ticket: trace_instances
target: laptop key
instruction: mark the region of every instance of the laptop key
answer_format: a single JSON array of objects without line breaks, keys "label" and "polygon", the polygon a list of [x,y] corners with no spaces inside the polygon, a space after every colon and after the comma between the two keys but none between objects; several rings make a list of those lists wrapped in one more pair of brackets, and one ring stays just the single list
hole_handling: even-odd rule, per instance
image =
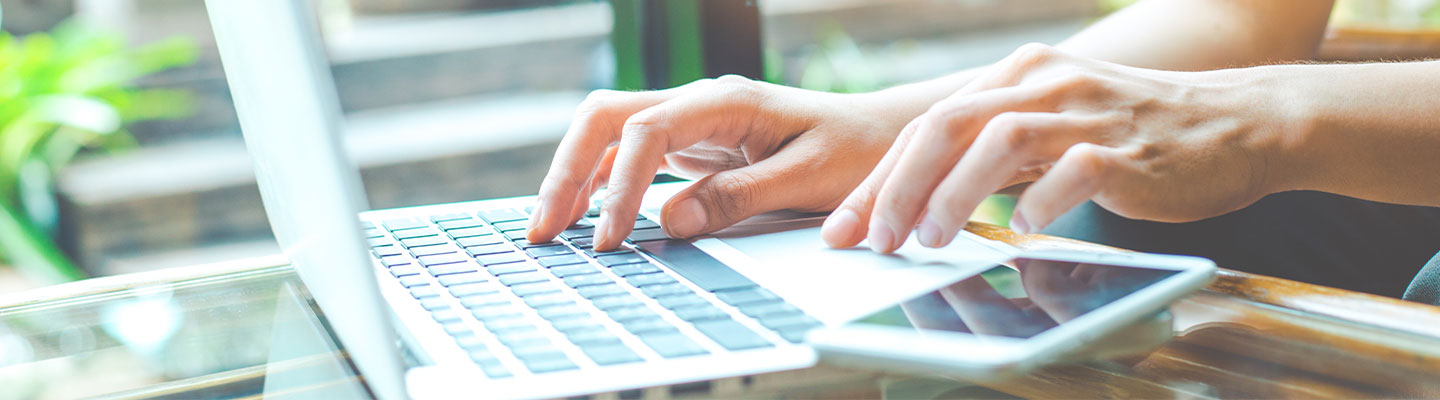
[{"label": "laptop key", "polygon": [[573,300],[567,295],[563,293],[550,293],[523,298],[523,301],[532,308],[537,308],[567,304],[573,304]]},{"label": "laptop key", "polygon": [[473,257],[478,257],[488,255],[515,252],[515,247],[506,243],[494,243],[492,244],[478,245],[465,248],[466,253]]},{"label": "laptop key", "polygon": [[817,327],[821,325],[819,321],[806,315],[800,314],[796,315],[786,315],[758,318],[759,322],[764,326],[773,330],[779,331],[792,329]]},{"label": "laptop key", "polygon": [[505,304],[509,304],[508,296],[498,293],[491,293],[472,295],[460,299],[462,305],[468,309],[472,309]]},{"label": "laptop key", "polygon": [[576,304],[572,303],[563,304],[539,308],[537,310],[540,316],[547,320],[554,320],[577,316],[588,316],[588,311]]},{"label": "laptop key", "polygon": [[631,253],[618,254],[602,255],[595,257],[600,264],[609,267],[627,264],[646,263],[649,261],[648,260],[636,253],[630,252]]},{"label": "laptop key", "polygon": [[746,315],[755,318],[793,314],[799,314],[804,313],[798,308],[782,301],[783,302],[765,303],[755,303],[739,306],[739,310]]},{"label": "laptop key", "polygon": [[665,332],[663,333],[658,333],[639,335],[640,339],[662,356],[666,358],[674,358],[707,354],[708,351],[687,337],[677,332]]},{"label": "laptop key", "polygon": [[709,255],[685,240],[671,239],[663,240],[639,242],[637,247],[656,258],[672,270],[707,291],[714,291],[755,287],[755,283]]},{"label": "laptop key", "polygon": [[790,329],[777,331],[778,334],[784,339],[792,343],[800,343],[804,341],[804,335],[811,330],[808,328],[798,328],[796,329]]},{"label": "laptop key", "polygon": [[448,287],[459,285],[472,283],[485,282],[490,279],[487,275],[476,272],[469,273],[440,276],[438,279],[441,285]]},{"label": "laptop key", "polygon": [[508,240],[515,241],[520,241],[525,240],[528,231],[524,230],[515,230],[513,231],[504,232],[503,234]]},{"label": "laptop key", "polygon": [[520,220],[526,219],[526,217],[517,210],[506,208],[501,209],[483,210],[478,213],[479,217],[493,224],[501,222]]},{"label": "laptop key", "polygon": [[447,233],[450,237],[457,240],[462,238],[492,235],[494,231],[486,227],[472,227],[470,228],[462,228],[449,230]]},{"label": "laptop key", "polygon": [[528,228],[529,222],[528,220],[518,220],[516,221],[510,221],[493,223],[494,228],[499,231],[504,232],[518,230],[523,230]]},{"label": "laptop key", "polygon": [[453,245],[446,243],[448,244],[444,244],[416,247],[409,250],[414,256],[419,257],[442,254],[455,253],[459,251],[459,248]]},{"label": "laptop key", "polygon": [[730,315],[718,308],[708,304],[680,308],[673,310],[678,317],[688,322],[692,322],[723,319],[731,319]]},{"label": "laptop key", "polygon": [[606,329],[593,319],[588,317],[581,318],[567,318],[550,321],[555,329],[567,335],[582,331],[597,330],[602,330]]},{"label": "laptop key", "polygon": [[618,265],[611,268],[611,271],[622,277],[627,277],[633,275],[662,272],[663,271],[651,263],[643,263],[641,264],[634,264]]},{"label": "laptop key", "polygon": [[649,229],[636,229],[629,234],[626,239],[633,243],[658,240],[670,239],[660,228],[651,228]]},{"label": "laptop key", "polygon": [[598,274],[600,271],[594,267],[586,264],[579,264],[577,265],[569,265],[556,267],[550,269],[550,272],[560,278],[567,278],[573,276],[591,274]]},{"label": "laptop key", "polygon": [[472,359],[487,377],[494,379],[507,378],[513,376],[502,364],[498,359],[492,356],[489,358],[475,359],[473,356]]},{"label": "laptop key", "polygon": [[405,276],[398,278],[403,287],[407,288],[411,288],[419,286],[424,286],[429,284],[427,280],[423,277],[419,275],[412,275],[408,276]]},{"label": "laptop key", "polygon": [[632,253],[635,251],[633,249],[625,247],[621,247],[606,251],[598,251],[593,248],[588,248],[583,250],[583,253],[593,258],[600,256],[606,255],[621,254]]},{"label": "laptop key", "polygon": [[468,228],[483,226],[483,223],[478,220],[472,218],[468,217],[459,218],[452,220],[439,221],[435,223],[443,230],[448,230]]},{"label": "laptop key", "polygon": [[531,322],[523,318],[508,318],[484,322],[485,328],[491,332],[497,334],[514,331],[523,330],[532,330],[536,329],[535,325]]},{"label": "laptop key", "polygon": [[505,275],[497,277],[498,281],[507,286],[512,286],[518,284],[548,281],[548,278],[543,274],[537,271],[535,272],[525,272]]},{"label": "laptop key", "polygon": [[381,257],[397,255],[403,254],[403,251],[397,247],[393,245],[385,244],[387,245],[377,246],[372,248],[372,252],[377,258]]},{"label": "laptop key", "polygon": [[503,319],[510,319],[523,318],[523,314],[520,313],[521,308],[509,303],[501,303],[482,307],[472,310],[471,313],[477,320],[487,323]]},{"label": "laptop key", "polygon": [[498,276],[508,274],[536,271],[537,269],[535,265],[530,263],[508,263],[504,264],[492,265],[487,267],[487,271],[494,275]]},{"label": "laptop key", "polygon": [[368,238],[366,239],[369,246],[373,248],[376,247],[390,245],[391,241],[387,238],[383,237],[376,238]]},{"label": "laptop key", "polygon": [[366,239],[373,238],[383,237],[385,234],[385,232],[379,229],[373,228],[363,229],[362,233]]},{"label": "laptop key", "polygon": [[473,336],[474,332],[464,322],[451,322],[442,325],[447,334],[454,337]]},{"label": "laptop key", "polygon": [[387,267],[392,267],[413,263],[410,257],[403,255],[396,255],[392,256],[381,257],[380,260],[381,264]]},{"label": "laptop key", "polygon": [[644,219],[640,219],[635,222],[633,229],[634,230],[654,229],[660,227],[660,225],[652,220]]},{"label": "laptop key", "polygon": [[439,232],[429,227],[421,227],[419,228],[415,228],[392,231],[392,234],[398,239],[404,239],[428,236],[435,236],[439,234]]},{"label": "laptop key", "polygon": [[717,343],[729,350],[741,350],[774,346],[770,342],[738,322],[731,319],[711,320],[695,322],[694,326],[702,333],[709,337]]},{"label": "laptop key", "polygon": [[359,222],[363,230],[364,229],[374,229],[376,228],[375,224],[369,221],[363,221],[363,220]]},{"label": "laptop key", "polygon": [[428,311],[434,311],[447,309],[451,308],[449,304],[445,299],[436,297],[437,298],[431,298],[420,300],[421,306]]},{"label": "laptop key", "polygon": [[455,220],[474,219],[468,215],[464,213],[449,213],[447,214],[443,214],[431,216],[430,219],[433,222],[439,223],[441,222]]},{"label": "laptop key", "polygon": [[586,286],[577,289],[578,293],[583,297],[590,299],[629,293],[626,290],[615,284],[604,284],[606,285]]},{"label": "laptop key", "polygon": [[642,293],[649,297],[656,298],[667,296],[694,293],[687,287],[678,283],[671,283],[673,284],[652,285],[641,287]]},{"label": "laptop key", "polygon": [[429,267],[439,265],[457,263],[468,261],[471,257],[457,253],[444,253],[419,257],[420,264]]},{"label": "laptop key", "polygon": [[601,366],[622,364],[642,361],[642,358],[632,350],[622,344],[606,344],[602,345],[581,346],[581,350],[597,364]]},{"label": "laptop key", "polygon": [[403,265],[389,268],[390,273],[397,278],[420,274],[423,270],[419,266],[413,265]]},{"label": "laptop key", "polygon": [[518,253],[513,252],[509,253],[505,253],[476,256],[476,260],[482,264],[489,266],[499,264],[520,262],[527,260],[524,256]]},{"label": "laptop key", "polygon": [[481,283],[474,283],[450,286],[449,289],[450,293],[456,297],[461,298],[476,295],[496,293],[500,291],[498,286],[490,282],[485,282]]},{"label": "laptop key", "polygon": [[606,310],[607,314],[611,319],[622,323],[626,321],[642,319],[658,318],[659,314],[642,305],[640,306],[617,308]]},{"label": "laptop key", "polygon": [[442,244],[447,243],[447,240],[438,236],[424,236],[422,237],[418,237],[405,239],[401,239],[400,242],[404,247],[409,248]]},{"label": "laptop key", "polygon": [[392,232],[398,230],[418,228],[427,226],[425,223],[417,219],[411,218],[405,219],[391,219],[383,221],[382,223],[386,229]]},{"label": "laptop key", "polygon": [[632,295],[625,294],[623,295],[609,296],[592,299],[592,304],[599,309],[607,311],[613,309],[638,306],[644,305],[639,299]]},{"label": "laptop key", "polygon": [[477,271],[472,263],[454,263],[452,264],[445,264],[433,266],[427,268],[431,275],[438,277],[444,275],[464,273],[475,272]]},{"label": "laptop key", "polygon": [[552,246],[540,246],[530,247],[525,250],[528,255],[533,258],[537,258],[549,256],[568,255],[573,255],[573,252],[568,247],[561,245],[554,245]]},{"label": "laptop key", "polygon": [[438,291],[434,288],[429,285],[419,286],[410,289],[412,296],[417,299],[424,299],[428,298],[439,297]]},{"label": "laptop key", "polygon": [[595,329],[584,329],[576,330],[566,333],[566,338],[573,343],[581,346],[611,344],[620,344],[621,340],[615,335],[602,327],[596,326]]},{"label": "laptop key", "polygon": [[640,287],[651,285],[656,285],[673,283],[677,282],[675,279],[664,273],[654,273],[650,274],[631,275],[624,279],[633,286]]},{"label": "laptop key", "polygon": [[577,248],[586,249],[593,247],[594,240],[593,237],[579,237],[570,239],[570,243]]},{"label": "laptop key", "polygon": [[521,298],[525,297],[548,293],[553,293],[562,291],[560,286],[548,281],[546,282],[540,282],[514,285],[510,287],[513,293]]},{"label": "laptop key", "polygon": [[615,282],[611,278],[602,274],[584,274],[582,275],[573,275],[562,278],[565,284],[573,288],[577,288],[585,286],[606,284]]},{"label": "laptop key", "polygon": [[[493,235],[487,235],[485,236],[475,236],[458,238],[456,241],[459,245],[468,249],[468,247],[501,244],[505,244],[505,240],[499,236]],[[506,250],[514,250],[507,245],[506,245]],[[476,255],[473,252],[472,255]]]},{"label": "laptop key", "polygon": [[549,358],[533,360],[522,360],[528,370],[534,373],[543,373],[560,371],[577,369],[578,367],[561,353],[557,353],[559,358]]},{"label": "laptop key", "polygon": [[453,309],[445,309],[443,310],[438,310],[431,313],[432,317],[439,323],[447,323],[461,321],[460,312]]},{"label": "laptop key", "polygon": [[675,332],[679,333],[675,327],[661,318],[656,317],[654,318],[645,318],[635,319],[623,322],[622,326],[627,330],[634,334],[639,335],[652,333]]},{"label": "laptop key", "polygon": [[498,340],[507,347],[514,349],[542,346],[552,346],[551,340],[535,331],[535,334],[530,334],[516,335],[512,334],[508,335],[497,335]]},{"label": "laptop key", "polygon": [[567,240],[572,240],[576,238],[587,237],[593,237],[594,233],[594,226],[590,226],[588,227],[577,227],[564,230],[559,236]]},{"label": "laptop key", "polygon": [[593,206],[587,209],[585,216],[588,218],[598,218],[601,212],[599,206],[598,206]]},{"label": "laptop key", "polygon": [[541,257],[536,260],[543,266],[549,268],[566,265],[585,264],[586,260],[578,255],[572,254],[563,255],[542,257]]},{"label": "laptop key", "polygon": [[661,306],[673,310],[685,307],[700,305],[710,305],[709,301],[695,294],[666,296],[657,299]]},{"label": "laptop key", "polygon": [[720,300],[728,304],[736,306],[753,303],[769,303],[781,301],[781,299],[768,290],[761,288],[751,288],[751,289],[717,292],[716,295]]}]

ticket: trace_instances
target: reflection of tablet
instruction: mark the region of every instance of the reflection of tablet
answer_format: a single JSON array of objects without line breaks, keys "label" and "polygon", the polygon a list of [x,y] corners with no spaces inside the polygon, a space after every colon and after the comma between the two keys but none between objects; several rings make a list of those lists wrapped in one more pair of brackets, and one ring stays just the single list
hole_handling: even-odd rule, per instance
[{"label": "reflection of tablet", "polygon": [[846,325],[812,333],[808,338],[821,354],[823,361],[847,366],[898,371],[943,373],[976,379],[994,379],[1016,374],[1056,361],[1089,343],[1136,321],[1160,311],[1170,303],[1208,283],[1217,267],[1203,258],[1147,254],[1105,254],[1070,252],[1033,252],[899,304]]}]

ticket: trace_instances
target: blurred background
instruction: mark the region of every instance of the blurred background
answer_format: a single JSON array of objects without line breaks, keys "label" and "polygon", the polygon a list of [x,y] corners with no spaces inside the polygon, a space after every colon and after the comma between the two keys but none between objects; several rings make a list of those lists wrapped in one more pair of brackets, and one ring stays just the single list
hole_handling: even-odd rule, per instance
[{"label": "blurred background", "polygon": [[[756,78],[817,90],[859,93],[996,61],[1024,42],[1056,42],[1131,0],[758,0],[309,0],[318,8],[348,128],[344,140],[361,170],[372,207],[383,208],[534,194],[574,108],[591,89],[663,87],[708,75],[705,66],[684,65],[686,55],[705,53],[716,63],[715,47],[737,47],[757,62]],[[273,254],[279,251],[270,234],[201,0],[2,0],[5,36],[0,37],[0,273],[0,293],[85,278]],[[1322,56],[1336,60],[1435,56],[1440,9],[1434,0],[1341,1]],[[670,65],[636,56],[635,49],[654,45],[655,30],[642,28],[645,21],[668,24]],[[1005,222],[1009,202],[994,198],[981,213],[981,219]],[[698,39],[696,25],[708,19],[712,27],[733,17],[747,21]],[[753,16],[716,15],[705,2],[732,3],[731,10],[752,10]],[[642,10],[654,1],[666,1],[668,13],[646,17]]]}]

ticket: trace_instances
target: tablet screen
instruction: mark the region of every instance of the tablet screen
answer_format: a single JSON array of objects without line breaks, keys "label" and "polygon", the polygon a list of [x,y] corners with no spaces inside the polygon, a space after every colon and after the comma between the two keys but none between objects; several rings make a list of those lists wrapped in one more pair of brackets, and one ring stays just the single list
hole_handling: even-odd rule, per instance
[{"label": "tablet screen", "polygon": [[897,306],[860,319],[857,323],[911,328],[921,331],[938,331],[968,333],[980,336],[1001,336],[1015,338],[1029,338],[1179,273],[1174,270],[1026,258],[1019,258],[1011,261],[1013,267],[998,265],[935,291],[918,296]]}]

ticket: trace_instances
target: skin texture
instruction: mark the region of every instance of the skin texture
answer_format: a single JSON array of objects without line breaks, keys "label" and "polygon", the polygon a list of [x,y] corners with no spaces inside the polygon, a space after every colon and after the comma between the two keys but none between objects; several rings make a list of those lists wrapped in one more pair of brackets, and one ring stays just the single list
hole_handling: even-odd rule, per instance
[{"label": "skin texture", "polygon": [[[1107,127],[1106,146],[1082,144],[1070,163],[1102,165],[1094,160],[1118,160],[1120,151],[1141,151],[1202,141],[1201,134],[1226,131],[1211,124],[1196,124],[1185,139],[1166,138],[1151,131],[1186,118],[1157,114],[1191,112],[1180,104],[1193,99],[1185,84],[1218,85],[1202,79],[1132,67],[1171,70],[1201,70],[1309,59],[1321,37],[1331,2],[1316,0],[1149,0],[1112,15],[1058,46],[1061,51],[1031,45],[997,65],[867,94],[837,95],[775,86],[733,77],[695,82],[675,89],[630,93],[597,91],[580,107],[543,183],[528,239],[546,241],[582,216],[587,196],[609,184],[595,243],[602,250],[619,245],[631,224],[608,224],[608,220],[630,221],[638,211],[641,196],[656,171],[670,171],[700,181],[664,205],[661,223],[671,237],[688,237],[715,231],[754,214],[783,209],[823,211],[837,208],[822,233],[832,246],[853,246],[867,235],[875,199],[885,193],[903,201],[900,210],[884,210],[893,239],[876,250],[892,249],[902,243],[926,207],[948,210],[942,237],[948,238],[963,223],[980,191],[946,189],[967,200],[957,204],[928,204],[945,171],[957,170],[956,160],[972,142],[977,144],[993,118],[1004,115],[995,129],[1038,131],[1064,126],[1068,133],[1052,144],[1048,135],[1032,135],[1035,154],[1016,165],[1004,165],[984,175],[984,193],[1039,178],[1050,167],[1045,158],[1059,159],[1074,144],[1088,143],[1081,131]],[[944,157],[929,156],[928,172],[916,172],[922,158],[906,162],[902,151],[912,136],[946,151]],[[1191,200],[1199,209],[1157,217],[1180,221],[1242,204],[1253,194],[1253,190],[1217,205]],[[899,181],[922,177],[920,190],[893,185],[884,193],[890,174],[880,178],[870,172],[884,156],[891,165],[874,171],[900,171]],[[1123,206],[1124,192],[1148,190],[1141,179],[1124,188],[1090,184],[1113,205]],[[1025,102],[1024,94],[1055,93],[1067,83],[1086,90],[1051,100]],[[1253,126],[1233,129],[1231,140],[1246,140],[1244,133],[1276,127]],[[1145,90],[1166,95],[1147,104],[1125,94],[1139,95]],[[1234,156],[1213,152],[1207,156],[1229,168]],[[1083,82],[1076,75],[1085,70],[1105,79]],[[1185,178],[1178,175],[1151,175],[1152,180]],[[1164,165],[1166,158],[1133,168]],[[1056,178],[1056,185],[1086,180]],[[966,121],[950,122],[947,117],[964,117]],[[1247,191],[1248,185],[1227,189]]]}]

